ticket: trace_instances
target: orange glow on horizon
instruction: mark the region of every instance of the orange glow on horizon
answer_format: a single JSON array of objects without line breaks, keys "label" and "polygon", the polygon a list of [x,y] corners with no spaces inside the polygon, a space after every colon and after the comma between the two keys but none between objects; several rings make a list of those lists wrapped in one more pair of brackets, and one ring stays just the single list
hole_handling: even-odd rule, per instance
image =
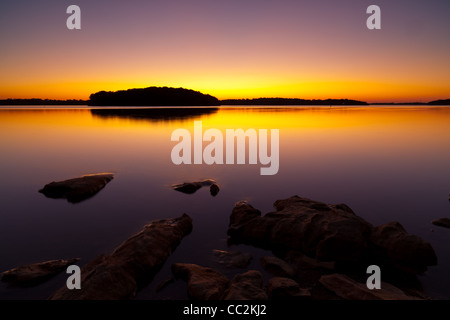
[{"label": "orange glow on horizon", "polygon": [[335,82],[331,81],[323,82],[317,81],[292,84],[270,82],[266,80],[252,80],[243,78],[233,82],[230,78],[229,82],[220,79],[192,81],[186,84],[178,82],[166,83],[147,83],[139,81],[133,82],[68,82],[33,84],[29,84],[21,86],[3,86],[0,92],[0,99],[26,99],[33,98],[66,100],[67,99],[77,99],[88,100],[90,94],[100,91],[113,91],[156,86],[181,87],[198,91],[214,96],[221,100],[228,99],[281,98],[322,99],[349,99],[370,102],[428,102],[433,100],[449,98],[450,94],[445,86],[438,86],[434,87],[422,85],[349,81]]}]

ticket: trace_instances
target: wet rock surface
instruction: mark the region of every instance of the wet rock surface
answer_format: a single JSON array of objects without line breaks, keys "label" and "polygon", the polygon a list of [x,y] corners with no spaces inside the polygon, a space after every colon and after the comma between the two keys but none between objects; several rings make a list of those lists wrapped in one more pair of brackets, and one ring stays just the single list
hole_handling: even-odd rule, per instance
[{"label": "wet rock surface", "polygon": [[268,294],[270,299],[275,300],[307,300],[311,299],[311,293],[309,289],[305,288],[301,288],[299,284],[291,278],[279,277],[274,277],[269,280],[268,285]]},{"label": "wet rock surface", "polygon": [[171,186],[171,188],[177,191],[182,192],[188,194],[192,194],[199,190],[200,188],[209,186],[210,188],[210,192],[212,196],[216,196],[219,192],[220,188],[216,181],[212,179],[206,179],[204,180],[192,182],[186,182],[179,184],[175,184]]},{"label": "wet rock surface", "polygon": [[7,283],[11,286],[24,287],[29,287],[37,285],[42,283],[48,280],[57,274],[65,270],[70,265],[75,264],[79,259],[75,257],[74,259],[62,260],[64,259],[53,260],[21,266],[5,271],[0,275],[0,280]]},{"label": "wet rock surface", "polygon": [[254,270],[250,270],[244,273],[236,275],[231,281],[228,288],[225,293],[224,300],[268,300],[267,294],[263,288],[264,282],[261,272]]},{"label": "wet rock surface", "polygon": [[178,245],[184,236],[190,233],[192,228],[192,219],[184,213],[181,217],[170,219],[155,220],[145,226],[143,230],[126,240],[109,255],[101,255],[89,263],[81,269],[81,282],[82,286],[80,290],[69,290],[64,285],[49,298],[55,300],[116,300],[133,298],[138,290],[149,283],[165,261]]},{"label": "wet rock surface", "polygon": [[275,276],[282,277],[294,277],[296,273],[295,269],[285,261],[279,258],[272,256],[265,256],[260,259],[261,263],[261,264],[265,270]]},{"label": "wet rock surface", "polygon": [[233,251],[233,252],[221,250],[213,250],[213,254],[216,262],[229,268],[246,268],[250,263],[252,259],[252,255],[247,253],[243,253],[239,251]]},{"label": "wet rock surface", "polygon": [[326,288],[340,298],[346,300],[423,300],[423,298],[409,295],[400,289],[390,284],[382,282],[381,285],[381,289],[376,289],[372,290],[368,289],[365,283],[360,283],[343,274],[332,274],[322,276],[319,281]]},{"label": "wet rock surface", "polygon": [[448,218],[439,218],[441,219],[433,220],[432,223],[433,224],[437,226],[445,227],[446,228],[450,228],[450,219]]},{"label": "wet rock surface", "polygon": [[191,298],[197,300],[218,300],[222,298],[228,282],[228,278],[218,271],[214,269],[193,264],[183,263],[176,263],[172,265],[172,271],[176,278],[180,278],[187,282],[188,293]]},{"label": "wet rock surface", "polygon": [[371,235],[371,242],[373,246],[373,256],[383,264],[393,266],[402,271],[414,274],[422,273],[426,271],[428,266],[437,265],[437,257],[431,245],[421,238],[415,235],[408,234],[401,224],[397,222],[390,222],[374,228]]},{"label": "wet rock surface", "polygon": [[52,182],[44,186],[39,192],[44,194],[46,197],[55,199],[64,198],[69,202],[76,203],[86,200],[92,197],[105,187],[114,177],[114,173],[99,173],[97,174],[92,174],[57,182]]}]

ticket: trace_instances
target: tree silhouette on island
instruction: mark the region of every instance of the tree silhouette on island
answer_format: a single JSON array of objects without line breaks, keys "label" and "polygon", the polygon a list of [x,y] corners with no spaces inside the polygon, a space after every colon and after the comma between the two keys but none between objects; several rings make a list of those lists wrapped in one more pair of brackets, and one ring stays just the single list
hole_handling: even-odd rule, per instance
[{"label": "tree silhouette on island", "polygon": [[101,91],[90,95],[90,100],[88,105],[93,106],[218,106],[222,104],[217,98],[197,91],[181,88],[157,87],[147,87],[149,88],[124,90],[113,92],[109,92]]}]

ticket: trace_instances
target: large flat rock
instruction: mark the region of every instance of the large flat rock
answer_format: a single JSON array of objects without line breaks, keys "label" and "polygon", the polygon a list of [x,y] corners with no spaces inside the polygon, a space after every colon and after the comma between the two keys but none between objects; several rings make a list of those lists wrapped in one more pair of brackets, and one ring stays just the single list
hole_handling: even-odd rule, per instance
[{"label": "large flat rock", "polygon": [[56,199],[63,198],[72,203],[77,203],[92,197],[105,187],[114,177],[114,173],[100,173],[96,174],[92,174],[57,182],[52,182],[44,186],[39,192],[44,194],[47,197]]}]

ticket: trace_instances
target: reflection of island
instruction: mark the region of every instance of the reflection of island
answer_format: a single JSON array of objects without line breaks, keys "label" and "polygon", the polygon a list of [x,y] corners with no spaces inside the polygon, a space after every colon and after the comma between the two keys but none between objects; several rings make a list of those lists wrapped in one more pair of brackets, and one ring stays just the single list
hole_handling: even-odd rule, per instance
[{"label": "reflection of island", "polygon": [[147,87],[149,88],[124,90],[112,92],[101,91],[90,95],[89,105],[94,106],[216,106],[220,105],[220,101],[214,97],[197,91],[181,88],[157,87]]},{"label": "reflection of island", "polygon": [[131,109],[127,108],[128,109],[90,109],[92,115],[104,118],[122,118],[136,120],[161,121],[180,120],[198,117],[205,115],[216,113],[219,108],[141,108],[137,109],[135,108]]}]

